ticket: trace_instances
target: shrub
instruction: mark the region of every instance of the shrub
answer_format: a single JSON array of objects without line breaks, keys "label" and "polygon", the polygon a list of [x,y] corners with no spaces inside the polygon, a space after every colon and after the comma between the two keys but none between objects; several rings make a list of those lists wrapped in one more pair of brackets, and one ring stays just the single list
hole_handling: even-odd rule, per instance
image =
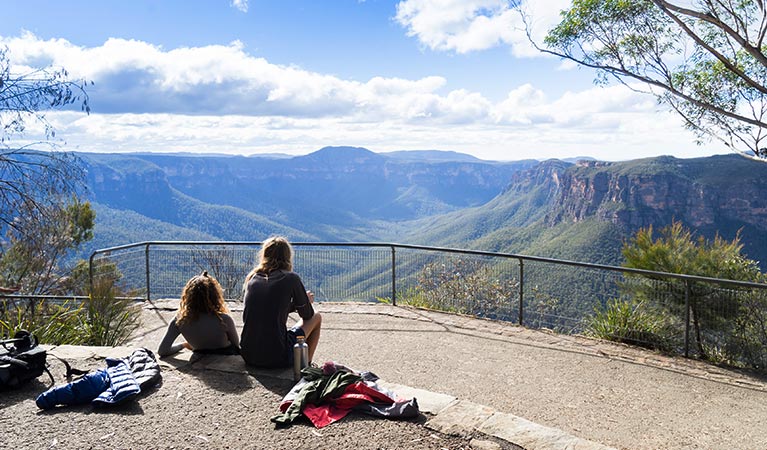
[{"label": "shrub", "polygon": [[56,345],[81,343],[86,337],[86,331],[80,326],[84,312],[83,305],[72,301],[68,301],[61,304],[52,304],[43,300],[32,304],[25,308],[12,301],[3,300],[0,310],[0,336],[12,336],[19,330],[28,330],[42,343]]},{"label": "shrub", "polygon": [[645,302],[626,301],[619,299],[613,299],[604,307],[597,308],[594,314],[590,319],[587,326],[587,334],[599,338],[647,348],[671,351],[677,343],[673,339],[673,323],[660,312],[648,307]]},{"label": "shrub", "polygon": [[511,300],[518,295],[519,283],[513,279],[503,279],[492,271],[489,266],[478,261],[462,259],[458,259],[447,263],[429,263],[424,266],[418,276],[418,283],[416,287],[407,290],[401,297],[400,303],[409,305],[457,313],[468,314],[495,319],[508,320],[511,315]]},{"label": "shrub", "polygon": [[114,280],[109,278],[95,279],[91,294],[87,300],[80,302],[69,300],[61,304],[44,300],[34,303],[29,303],[27,307],[11,300],[3,300],[0,312],[0,336],[11,336],[18,330],[25,329],[35,335],[41,343],[56,345],[68,344],[75,345],[115,346],[125,344],[140,325],[141,309],[132,299],[117,296],[121,292],[114,287]]}]

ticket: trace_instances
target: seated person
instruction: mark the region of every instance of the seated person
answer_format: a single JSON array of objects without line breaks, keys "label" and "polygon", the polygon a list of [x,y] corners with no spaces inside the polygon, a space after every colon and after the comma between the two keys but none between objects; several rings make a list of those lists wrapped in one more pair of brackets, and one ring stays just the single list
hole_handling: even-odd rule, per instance
[{"label": "seated person", "polygon": [[[262,244],[259,264],[246,276],[241,344],[242,356],[247,365],[269,368],[280,368],[293,366],[293,348],[298,336],[305,336],[308,348],[308,357],[311,362],[320,337],[321,315],[313,310],[313,294],[305,289],[300,277],[292,271],[292,247],[284,237],[271,237]],[[288,330],[286,325],[288,314],[296,310],[301,319]]]},{"label": "seated person", "polygon": [[[176,317],[170,323],[158,350],[158,354],[162,357],[174,354],[185,348],[200,353],[229,354],[239,354],[239,338],[234,322],[224,301],[222,288],[216,279],[212,277],[206,271],[201,274],[193,277],[189,280],[184,288]],[[185,342],[178,344],[173,344],[179,334],[183,335]]]}]

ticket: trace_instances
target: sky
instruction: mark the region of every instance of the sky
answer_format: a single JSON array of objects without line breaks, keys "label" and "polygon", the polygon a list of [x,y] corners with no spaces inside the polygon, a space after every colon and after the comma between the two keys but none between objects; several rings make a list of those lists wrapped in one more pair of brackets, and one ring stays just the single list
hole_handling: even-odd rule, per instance
[{"label": "sky", "polygon": [[[7,47],[15,75],[49,66],[65,68],[73,79],[87,79],[91,114],[83,114],[79,109],[45,113],[64,149],[87,152],[180,152],[248,155],[273,153],[306,154],[327,146],[358,146],[377,152],[436,149],[466,153],[487,160],[549,159],[587,156],[610,161],[665,155],[687,158],[727,152],[715,143],[699,146],[678,117],[656,103],[656,99],[616,83],[605,87],[593,85],[595,73],[540,53],[529,44],[518,12],[505,0],[169,0],[94,1],[90,0],[1,0],[0,46]],[[533,39],[541,43],[546,31],[558,23],[559,12],[569,6],[569,0],[522,0],[531,19]],[[42,127],[32,123],[20,142],[39,140]]]}]

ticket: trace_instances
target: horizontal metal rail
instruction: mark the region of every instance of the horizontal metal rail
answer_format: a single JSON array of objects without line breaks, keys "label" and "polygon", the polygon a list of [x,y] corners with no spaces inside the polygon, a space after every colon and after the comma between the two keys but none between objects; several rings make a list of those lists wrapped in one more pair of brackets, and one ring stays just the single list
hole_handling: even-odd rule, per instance
[{"label": "horizontal metal rail", "polygon": [[[408,249],[435,252],[460,254],[495,257],[515,259],[525,261],[540,262],[593,269],[655,277],[723,284],[736,287],[767,289],[767,284],[674,273],[582,262],[551,258],[508,253],[453,248],[391,243],[372,242],[368,243],[352,242],[294,242],[290,244],[295,247],[307,246],[320,247],[364,247],[375,248]],[[115,251],[141,247],[165,246],[259,246],[263,243],[259,241],[147,241],[102,249],[94,251],[90,257],[91,269],[94,257],[99,254],[107,254]]]},{"label": "horizontal metal rail", "polygon": [[[90,296],[65,295],[30,294],[28,295],[23,294],[0,294],[0,299],[21,300],[62,301],[74,300],[79,301],[86,301],[90,299]],[[144,297],[115,297],[115,300],[123,300],[144,301]]]}]

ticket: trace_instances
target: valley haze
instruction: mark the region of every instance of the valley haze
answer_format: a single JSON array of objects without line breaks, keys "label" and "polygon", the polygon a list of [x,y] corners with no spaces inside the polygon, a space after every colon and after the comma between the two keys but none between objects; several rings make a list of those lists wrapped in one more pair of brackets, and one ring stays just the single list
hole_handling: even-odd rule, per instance
[{"label": "valley haze", "polygon": [[127,154],[78,153],[87,169],[88,196],[97,212],[95,238],[84,251],[85,255],[98,248],[154,240],[259,241],[277,233],[296,241],[365,242],[380,241],[508,252],[608,264],[621,264],[620,245],[639,228],[653,226],[656,230],[677,220],[699,234],[712,239],[716,234],[730,240],[740,233],[746,255],[758,261],[767,261],[767,200],[759,193],[767,191],[767,164],[732,155],[685,159],[666,156],[618,162],[581,158],[574,162],[558,160],[487,161],[459,153],[438,151],[375,153],[362,147],[326,147],[305,156],[271,157],[137,153]]}]

